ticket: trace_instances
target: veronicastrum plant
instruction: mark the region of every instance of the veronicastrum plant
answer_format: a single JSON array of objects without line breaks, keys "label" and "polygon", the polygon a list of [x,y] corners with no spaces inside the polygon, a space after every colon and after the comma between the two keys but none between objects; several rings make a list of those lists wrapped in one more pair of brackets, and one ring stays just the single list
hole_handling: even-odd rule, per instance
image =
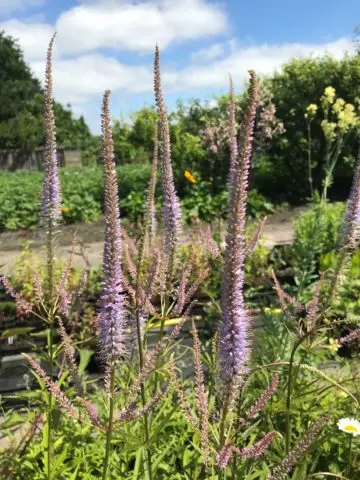
[{"label": "veronicastrum plant", "polygon": [[[110,112],[110,91],[104,93],[102,109],[105,221],[102,279],[96,331],[99,347],[98,361],[104,366],[104,385],[91,385],[77,363],[77,346],[71,337],[69,319],[72,303],[86,281],[86,271],[74,293],[68,285],[73,258],[71,254],[58,283],[55,277],[55,241],[60,209],[60,189],[57,168],[55,127],[53,109],[51,60],[54,37],[48,49],[45,94],[45,160],[42,217],[46,233],[47,273],[43,286],[35,272],[34,302],[29,302],[13,289],[7,278],[2,277],[2,282],[16,301],[20,313],[35,316],[47,326],[47,348],[37,358],[26,356],[44,394],[45,408],[39,407],[26,435],[28,442],[15,448],[1,470],[4,478],[103,478],[147,478],[281,479],[332,476],[330,471],[316,472],[316,462],[311,466],[303,462],[305,454],[331,418],[320,410],[306,430],[295,428],[295,421],[299,416],[297,397],[300,391],[308,396],[326,392],[324,386],[344,391],[358,404],[358,395],[306,361],[312,348],[317,348],[325,333],[348,320],[332,320],[328,314],[340,288],[349,260],[359,242],[360,165],[357,169],[343,227],[336,268],[322,276],[310,301],[305,306],[284,291],[274,274],[274,282],[288,335],[282,358],[279,349],[274,360],[254,366],[252,362],[253,343],[257,336],[252,327],[252,315],[244,301],[244,261],[252,253],[261,234],[263,221],[249,242],[245,234],[248,186],[259,85],[256,74],[251,71],[247,100],[238,132],[234,89],[231,80],[228,119],[230,155],[228,217],[224,252],[218,249],[208,228],[200,232],[202,246],[207,256],[223,263],[219,325],[205,350],[193,314],[196,293],[209,272],[206,268],[196,269],[193,253],[184,257],[180,207],[173,179],[169,123],[161,83],[159,49],[155,51],[155,98],[157,111],[152,168],[141,235],[135,243],[121,227]],[[194,385],[180,378],[181,354],[177,348],[182,327],[190,319],[192,324]],[[156,223],[155,192],[158,166],[160,167],[163,207],[160,224]],[[351,478],[354,458],[350,443],[348,465],[334,478]],[[267,384],[253,391],[254,379],[259,371],[270,372]],[[279,406],[274,419],[269,418],[266,405],[274,394]],[[345,344],[359,339],[359,329],[340,340]],[[156,344],[149,345],[150,332],[157,331]],[[34,447],[40,431],[44,432],[41,447]],[[22,465],[19,459],[28,449],[31,454]],[[67,448],[65,438],[74,443],[72,452]]]}]

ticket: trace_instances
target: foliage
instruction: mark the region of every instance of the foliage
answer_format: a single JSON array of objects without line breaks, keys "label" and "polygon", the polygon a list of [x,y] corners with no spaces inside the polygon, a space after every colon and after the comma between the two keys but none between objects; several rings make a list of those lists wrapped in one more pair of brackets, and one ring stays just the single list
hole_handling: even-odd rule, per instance
[{"label": "foliage", "polygon": [[[339,292],[337,300],[333,307],[333,312],[334,316],[344,316],[350,318],[353,316],[360,316],[360,301],[358,293],[360,286],[360,251],[358,250],[353,256],[346,269],[346,275],[344,279],[342,287]],[[319,264],[319,269],[322,271],[330,271],[336,269],[336,254],[334,250],[330,250],[321,256]]]},{"label": "foliage", "polygon": [[[257,162],[254,182],[260,192],[271,198],[284,198],[288,201],[295,201],[304,200],[309,194],[308,176],[303,173],[308,171],[308,145],[307,120],[303,117],[309,103],[318,102],[326,87],[331,86],[335,89],[338,96],[358,108],[360,96],[360,81],[359,75],[360,55],[346,55],[342,60],[337,60],[328,55],[317,58],[294,59],[283,66],[281,70],[267,79],[275,103],[277,115],[284,125],[286,131],[281,135],[274,138],[260,151],[260,158]],[[345,195],[348,190],[351,177],[351,171],[358,148],[358,133],[355,129],[348,136],[346,143],[342,147],[338,165],[334,172],[334,177],[337,187],[336,193]],[[322,117],[316,117],[312,123],[312,157],[315,164],[313,175],[314,179],[314,189],[320,190],[323,174],[326,151],[326,144],[321,126]],[[261,164],[263,160],[271,167],[264,170]],[[330,191],[330,196],[334,195],[334,191]]]},{"label": "foliage", "polygon": [[[200,222],[212,223],[217,220],[226,218],[227,214],[226,208],[228,196],[226,190],[220,193],[212,196],[209,192],[209,186],[205,181],[192,186],[182,200],[182,204],[185,222],[190,224]],[[249,218],[259,218],[275,211],[274,206],[255,190],[249,192],[248,211]]]},{"label": "foliage", "polygon": [[[2,86],[0,98],[0,149],[32,149],[43,146],[44,142],[43,125],[43,93],[39,82],[33,75],[24,60],[22,51],[15,40],[1,31],[0,36],[0,62],[2,66],[0,74],[0,81]],[[91,140],[90,131],[82,116],[78,119],[74,118],[70,106],[64,107],[59,103],[55,101],[55,113],[57,128],[58,144],[63,147],[85,148]]]},{"label": "foliage", "polygon": [[[346,139],[350,133],[360,125],[360,120],[356,112],[353,104],[347,103],[341,98],[336,98],[336,91],[333,87],[328,86],[321,97],[320,102],[323,118],[320,124],[325,141],[325,155],[323,161],[323,172],[321,181],[322,191],[321,198],[323,202],[327,200],[327,193],[333,182],[333,175],[336,167]],[[308,149],[310,193],[312,198],[314,197],[312,174],[312,170],[317,164],[313,162],[312,147],[312,125],[314,120],[317,116],[318,108],[317,104],[310,104],[307,108],[304,116],[307,121],[308,135]]]},{"label": "foliage", "polygon": [[[0,172],[0,231],[36,228],[39,224],[40,204],[40,192],[43,175],[38,172]],[[102,212],[103,196],[103,169],[97,166],[77,169],[67,168],[61,170],[60,175],[63,196],[62,209],[64,223],[90,222],[98,219]],[[123,215],[138,215],[138,211],[134,212],[131,193],[134,188],[137,192],[145,192],[150,174],[150,167],[147,165],[139,166],[125,165],[118,168],[121,183],[120,198],[124,200]]]},{"label": "foliage", "polygon": [[34,95],[41,92],[40,83],[32,74],[29,68],[24,61],[23,54],[17,42],[10,36],[6,35],[4,31],[0,31],[0,62],[2,66],[0,75],[0,79],[2,87],[1,92],[1,104],[0,123],[16,116],[22,109],[23,103],[32,99]]},{"label": "foliage", "polygon": [[343,203],[326,204],[318,203],[312,209],[301,214],[298,219],[294,222],[295,237],[292,249],[294,257],[295,281],[298,289],[300,293],[319,278],[320,266],[321,257],[335,250],[339,245],[341,226],[343,221],[344,207]]},{"label": "foliage", "polygon": [[[15,300],[19,316],[37,319],[42,331],[21,331],[37,356],[24,355],[39,388],[18,393],[16,397],[26,402],[25,411],[8,413],[1,426],[5,430],[30,421],[21,438],[1,453],[1,476],[6,478],[61,479],[91,478],[114,479],[208,479],[281,480],[333,476],[344,479],[354,478],[359,469],[360,449],[355,437],[360,434],[360,422],[341,419],[347,427],[334,427],[340,416],[358,416],[360,396],[358,364],[344,358],[334,372],[331,366],[339,344],[350,340],[330,341],[339,326],[359,326],[360,318],[333,317],[331,312],[352,261],[359,241],[360,163],[357,170],[340,237],[334,265],[312,288],[310,298],[292,297],[271,272],[280,308],[266,308],[256,317],[245,302],[245,284],[254,269],[261,268],[261,277],[265,277],[269,253],[262,248],[255,249],[262,225],[253,233],[246,231],[247,185],[257,103],[258,83],[255,72],[250,72],[250,84],[244,107],[238,153],[233,133],[229,142],[232,162],[229,177],[228,212],[225,246],[221,249],[214,241],[211,229],[200,227],[189,243],[185,242],[179,225],[180,210],[173,181],[168,119],[161,84],[159,50],[155,50],[155,91],[161,143],[158,156],[158,136],[154,138],[154,157],[161,165],[163,201],[162,230],[154,235],[155,168],[152,173],[140,238],[131,240],[122,230],[118,206],[119,200],[109,108],[109,91],[105,91],[102,112],[105,213],[104,256],[101,276],[100,305],[95,338],[100,344],[104,377],[93,382],[85,372],[93,353],[84,347],[84,338],[75,331],[72,312],[77,309],[89,272],[76,279],[73,270],[73,250],[62,270],[58,270],[55,254],[55,233],[57,225],[52,204],[45,204],[46,233],[44,266],[36,269],[32,286],[26,285],[29,274],[25,251],[18,271],[25,289],[25,293],[15,290],[7,277],[0,277],[4,288]],[[305,278],[312,280],[312,264],[325,259],[321,255],[336,244],[339,228],[334,227],[339,208],[322,202],[298,221],[294,250],[307,268]],[[211,296],[214,317],[218,320],[206,340],[199,334],[195,295],[208,275],[212,263],[220,267],[214,276],[217,294]],[[45,104],[48,112],[46,130],[48,146],[54,136],[51,86],[48,80]],[[56,158],[50,151],[44,182],[45,190],[53,177],[57,183]],[[82,188],[101,192],[96,175],[102,170],[94,167]],[[192,349],[180,340],[179,334],[191,323]],[[310,249],[316,227],[321,232],[318,241],[307,258],[306,246]],[[51,79],[52,38],[47,57],[47,80]],[[186,170],[187,187],[197,186],[196,175]],[[63,172],[65,183],[84,181]],[[229,131],[234,132],[235,118],[230,114]],[[134,171],[129,169],[120,172],[134,180]],[[235,112],[235,100],[231,94],[229,112]],[[40,337],[46,345],[37,349],[35,340]],[[188,366],[194,379],[185,378]],[[358,340],[360,328],[352,338]],[[221,245],[221,231],[219,227],[218,240]]]},{"label": "foliage", "polygon": [[[42,174],[38,172],[20,171],[16,172],[0,172],[0,231],[38,228],[40,207],[39,203]],[[99,218],[103,209],[103,171],[101,166],[61,169],[60,176],[63,197],[62,206],[62,216],[65,223],[93,222]],[[150,175],[150,168],[148,164],[140,165],[126,164],[118,167],[121,214],[136,224],[144,211],[144,203]],[[191,186],[187,186],[182,202],[184,210],[184,219],[187,224],[201,221],[213,222],[217,217],[225,218],[227,195],[225,191],[212,198],[209,192],[209,185],[204,181]],[[251,191],[249,198],[249,216],[255,218],[275,211],[273,205],[255,191]]]}]

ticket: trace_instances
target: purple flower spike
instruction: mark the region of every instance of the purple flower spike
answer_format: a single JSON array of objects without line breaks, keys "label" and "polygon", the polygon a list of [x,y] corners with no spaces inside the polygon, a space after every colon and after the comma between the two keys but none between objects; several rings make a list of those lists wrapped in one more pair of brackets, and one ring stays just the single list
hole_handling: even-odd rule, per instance
[{"label": "purple flower spike", "polygon": [[236,99],[234,89],[233,81],[231,75],[229,76],[230,84],[230,101],[228,107],[229,133],[230,158],[229,179],[228,181],[230,189],[234,182],[234,178],[236,175],[236,164],[238,156],[237,134],[236,115]]},{"label": "purple flower spike", "polygon": [[356,167],[351,191],[347,206],[344,220],[344,224],[342,228],[342,248],[353,250],[358,246],[360,235],[360,151],[359,151],[357,163]]},{"label": "purple flower spike", "polygon": [[252,144],[257,101],[258,83],[254,72],[250,72],[249,98],[240,129],[237,158],[233,158],[233,171],[230,176],[227,236],[224,257],[224,270],[221,295],[222,317],[219,328],[219,339],[220,373],[223,384],[231,386],[246,372],[245,364],[249,356],[249,344],[250,326],[249,315],[245,306],[243,294],[244,280],[244,263],[247,250],[245,234],[245,228],[249,172],[252,149]]},{"label": "purple flower spike", "polygon": [[110,90],[106,90],[103,98],[102,119],[104,176],[105,216],[105,239],[103,257],[103,272],[102,287],[100,299],[100,311],[98,319],[98,323],[102,354],[107,364],[116,360],[125,353],[125,320],[122,271],[121,266],[121,233],[117,178],[114,161],[114,152],[109,105]]},{"label": "purple flower spike", "polygon": [[179,201],[175,190],[171,158],[171,150],[169,124],[166,107],[163,96],[161,84],[159,48],[156,45],[154,68],[154,83],[155,97],[158,116],[160,139],[160,160],[162,183],[163,200],[164,204],[163,211],[165,248],[165,252],[168,262],[168,276],[172,273],[175,249],[179,241],[179,236],[181,232],[181,213]]},{"label": "purple flower spike", "polygon": [[47,55],[45,75],[44,107],[45,127],[45,131],[44,166],[44,179],[42,195],[41,217],[44,224],[50,221],[54,222],[60,218],[60,186],[58,174],[57,148],[56,141],[55,119],[53,106],[52,79],[52,53],[55,37],[55,33],[49,44]]}]

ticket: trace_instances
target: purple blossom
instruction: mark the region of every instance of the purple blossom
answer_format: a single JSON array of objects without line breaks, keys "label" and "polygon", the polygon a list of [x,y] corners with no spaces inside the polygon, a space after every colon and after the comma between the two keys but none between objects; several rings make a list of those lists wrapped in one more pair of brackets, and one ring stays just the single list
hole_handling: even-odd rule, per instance
[{"label": "purple blossom", "polygon": [[340,343],[343,344],[350,343],[360,338],[360,328],[358,328],[354,330],[347,335],[341,338],[340,339]]},{"label": "purple blossom", "polygon": [[181,213],[179,201],[176,192],[174,184],[171,157],[171,150],[169,124],[166,107],[163,96],[161,84],[160,65],[159,49],[156,45],[154,68],[154,87],[156,104],[158,116],[160,139],[160,160],[162,183],[163,200],[164,204],[163,208],[164,234],[164,243],[165,254],[167,258],[167,274],[171,276],[173,265],[175,250],[179,241],[179,236],[181,232]]},{"label": "purple blossom", "polygon": [[318,436],[324,427],[327,423],[329,419],[327,415],[325,415],[319,419],[308,429],[304,435],[299,441],[293,450],[289,452],[279,465],[275,468],[267,478],[267,480],[285,480],[289,477],[287,475],[296,464],[299,460],[306,452]]},{"label": "purple blossom", "polygon": [[4,284],[5,289],[10,296],[15,300],[16,304],[17,313],[20,315],[27,315],[31,313],[34,313],[32,305],[20,294],[14,289],[9,280],[6,276],[1,276],[0,279],[0,283]]},{"label": "purple blossom", "polygon": [[48,49],[47,54],[45,77],[44,103],[45,131],[44,166],[44,179],[42,195],[41,217],[44,224],[47,222],[53,222],[59,219],[60,215],[60,186],[58,174],[57,148],[56,141],[55,119],[53,106],[52,63],[52,53],[55,35],[51,39]]},{"label": "purple blossom", "polygon": [[255,444],[249,447],[245,447],[238,452],[243,458],[248,459],[256,459],[262,456],[266,451],[270,445],[276,435],[276,432],[269,432]]},{"label": "purple blossom", "polygon": [[43,381],[45,385],[49,391],[54,397],[59,405],[68,416],[81,421],[82,417],[80,413],[74,406],[65,394],[61,390],[57,384],[49,377],[38,363],[34,361],[32,357],[26,354],[23,354],[26,359],[29,363],[32,368]]},{"label": "purple blossom", "polygon": [[102,119],[104,173],[105,220],[105,239],[103,257],[103,275],[100,299],[100,311],[98,319],[98,323],[102,354],[108,365],[125,353],[125,320],[123,286],[123,279],[121,265],[121,253],[122,247],[117,178],[114,161],[114,152],[109,105],[110,90],[106,90],[103,98]]},{"label": "purple blossom", "polygon": [[239,139],[239,150],[237,158],[234,162],[234,171],[229,188],[228,223],[227,229],[226,244],[224,256],[224,271],[223,275],[221,297],[222,317],[219,328],[219,339],[220,371],[222,382],[229,385],[238,379],[245,371],[245,364],[249,356],[249,315],[245,306],[243,293],[244,281],[244,263],[246,255],[245,223],[246,219],[248,181],[257,99],[257,80],[254,72],[250,72],[249,101],[241,125]]},{"label": "purple blossom", "polygon": [[280,377],[279,374],[275,374],[269,386],[264,390],[260,396],[250,408],[246,413],[246,418],[251,418],[255,416],[266,404],[275,391],[278,385]]},{"label": "purple blossom", "polygon": [[342,228],[342,247],[352,250],[357,247],[360,234],[360,151],[359,151],[357,163],[354,176],[353,183],[345,215],[344,224]]},{"label": "purple blossom", "polygon": [[217,466],[224,471],[234,454],[238,455],[245,459],[256,459],[262,456],[266,451],[270,445],[272,441],[276,435],[276,432],[269,432],[256,443],[250,447],[246,447],[241,449],[237,447],[230,443],[226,444],[217,455],[216,460]]},{"label": "purple blossom", "polygon": [[229,135],[230,157],[229,180],[229,186],[232,187],[236,174],[236,163],[238,156],[237,134],[236,113],[236,101],[233,82],[231,75],[230,76],[230,100],[228,108],[229,128]]},{"label": "purple blossom", "polygon": [[221,450],[217,455],[216,458],[216,463],[220,470],[225,470],[234,453],[238,450],[237,449],[233,444],[229,443],[228,442]]}]

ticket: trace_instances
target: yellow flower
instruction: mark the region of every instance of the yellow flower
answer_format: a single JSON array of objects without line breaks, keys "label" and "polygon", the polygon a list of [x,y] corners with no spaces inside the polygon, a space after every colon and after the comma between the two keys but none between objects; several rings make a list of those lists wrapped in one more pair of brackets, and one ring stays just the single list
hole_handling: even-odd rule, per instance
[{"label": "yellow flower", "polygon": [[190,182],[194,184],[196,183],[196,180],[190,171],[186,170],[184,173],[184,177]]},{"label": "yellow flower", "polygon": [[328,120],[323,120],[321,123],[321,127],[325,136],[328,141],[332,141],[334,140],[336,136],[336,132],[335,132],[337,125],[337,124],[333,122],[329,122]]},{"label": "yellow flower", "polygon": [[63,207],[62,209],[61,207],[61,212],[64,213],[68,213],[70,210],[71,209],[67,207]]},{"label": "yellow flower", "polygon": [[282,312],[283,311],[279,308],[273,308],[265,307],[264,310],[265,313],[270,314],[281,314]]},{"label": "yellow flower", "polygon": [[334,352],[337,352],[340,346],[339,341],[336,339],[329,338],[329,349]]},{"label": "yellow flower", "polygon": [[326,87],[324,91],[323,100],[325,103],[332,104],[334,101],[336,93],[336,91],[334,87],[329,86],[327,87]]},{"label": "yellow flower", "polygon": [[341,98],[338,98],[334,104],[333,104],[332,108],[335,113],[340,113],[343,109],[345,105],[345,101]]},{"label": "yellow flower", "polygon": [[339,420],[337,424],[339,429],[345,432],[352,434],[353,436],[357,436],[360,435],[360,422],[352,418],[343,418]]},{"label": "yellow flower", "polygon": [[336,395],[337,397],[346,398],[348,397],[347,393],[346,393],[342,390],[338,391],[336,391]]},{"label": "yellow flower", "polygon": [[316,115],[318,108],[319,107],[315,104],[309,104],[306,110],[305,118],[312,117]]}]

